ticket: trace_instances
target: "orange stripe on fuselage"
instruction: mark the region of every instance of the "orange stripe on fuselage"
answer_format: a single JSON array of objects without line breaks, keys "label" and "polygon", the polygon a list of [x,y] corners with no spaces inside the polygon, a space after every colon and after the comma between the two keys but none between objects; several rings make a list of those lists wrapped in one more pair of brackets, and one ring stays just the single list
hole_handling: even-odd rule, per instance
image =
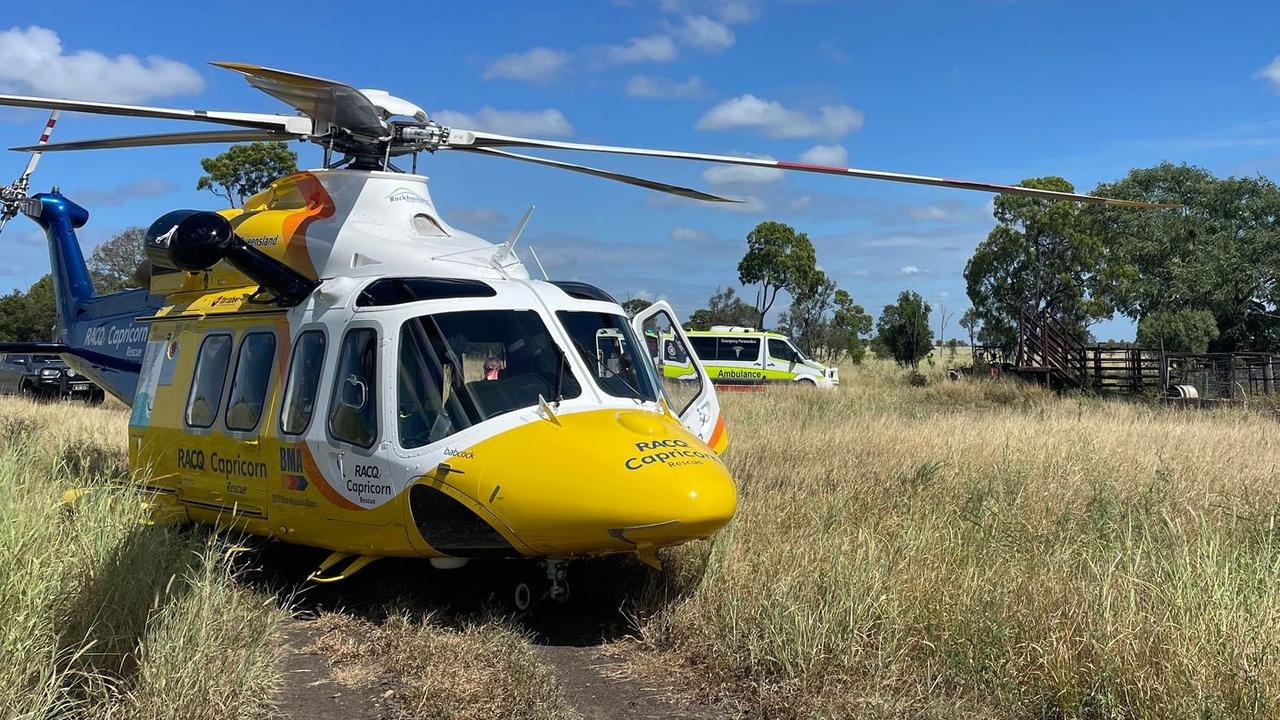
[{"label": "orange stripe on fuselage", "polygon": [[303,173],[296,181],[297,190],[307,200],[307,208],[290,215],[283,223],[281,237],[285,247],[285,263],[309,277],[316,279],[317,275],[307,247],[306,232],[309,225],[315,221],[332,217],[336,209],[334,202],[318,179],[310,173]]},{"label": "orange stripe on fuselage", "polygon": [[328,483],[311,454],[308,446],[304,442],[301,446],[304,465],[304,470],[309,480],[313,480],[316,487],[321,494],[334,505],[340,508],[350,510],[363,510],[366,509],[350,501],[336,492]]},{"label": "orange stripe on fuselage", "polygon": [[722,453],[727,446],[728,442],[726,424],[722,413],[717,418],[715,427],[711,436],[708,442],[708,446],[718,453]]}]

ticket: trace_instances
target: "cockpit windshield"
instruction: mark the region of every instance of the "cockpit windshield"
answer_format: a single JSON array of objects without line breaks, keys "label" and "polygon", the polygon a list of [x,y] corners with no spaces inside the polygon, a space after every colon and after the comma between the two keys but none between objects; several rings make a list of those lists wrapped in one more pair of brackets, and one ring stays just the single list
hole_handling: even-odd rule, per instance
[{"label": "cockpit windshield", "polygon": [[479,310],[422,316],[405,322],[401,328],[398,373],[398,422],[401,445],[406,448],[422,447],[493,416],[538,404],[539,396],[548,402],[580,396],[581,387],[537,312],[509,310]]},{"label": "cockpit windshield", "polygon": [[556,314],[571,337],[574,347],[591,370],[595,380],[602,390],[613,396],[653,402],[657,402],[658,392],[651,359],[646,347],[637,341],[630,324],[625,317],[607,313],[593,312],[561,311]]}]

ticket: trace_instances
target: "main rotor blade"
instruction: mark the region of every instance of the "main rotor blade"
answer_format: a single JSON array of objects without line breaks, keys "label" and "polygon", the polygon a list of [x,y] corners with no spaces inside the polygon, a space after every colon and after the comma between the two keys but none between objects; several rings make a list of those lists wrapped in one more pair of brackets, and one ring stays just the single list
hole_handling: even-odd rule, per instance
[{"label": "main rotor blade", "polygon": [[353,87],[336,81],[244,63],[226,62],[211,62],[216,66],[241,73],[250,85],[273,96],[314,119],[340,127],[358,136],[376,140],[385,139],[389,133],[378,109],[361,93]]},{"label": "main rotor blade", "polygon": [[740,201],[714,195],[694,189],[669,184],[591,167],[538,157],[519,154],[487,147],[478,147],[474,148],[457,148],[467,152],[480,153],[523,161],[568,170],[658,191],[693,199],[713,202],[736,203]]},{"label": "main rotor blade", "polygon": [[227,131],[209,131],[130,136],[51,143],[10,148],[15,151],[37,150],[45,152],[140,147],[172,145],[211,143],[226,143],[268,141],[287,141],[300,138],[300,135],[264,130],[229,130]]},{"label": "main rotor blade", "polygon": [[544,140],[502,135],[480,131],[461,130],[450,128],[446,147],[457,149],[471,149],[509,147],[542,148],[689,160],[848,176],[878,180],[1016,195],[1059,201],[1070,201],[1143,208],[1173,208],[1179,205],[1134,201],[992,183],[900,173],[701,153]]},{"label": "main rotor blade", "polygon": [[207,122],[259,129],[274,129],[301,135],[311,134],[313,126],[311,119],[291,116],[253,113],[163,108],[39,97],[0,94],[0,105],[6,106],[51,109],[96,114]]}]

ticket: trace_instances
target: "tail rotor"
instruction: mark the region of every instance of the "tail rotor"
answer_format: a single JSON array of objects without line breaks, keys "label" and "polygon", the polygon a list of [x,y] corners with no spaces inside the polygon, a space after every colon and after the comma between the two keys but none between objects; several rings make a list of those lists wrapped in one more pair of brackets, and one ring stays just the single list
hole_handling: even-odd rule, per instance
[{"label": "tail rotor", "polygon": [[[0,232],[4,228],[8,221],[17,215],[21,208],[22,203],[27,199],[31,176],[38,165],[42,154],[42,150],[36,149],[31,152],[27,165],[21,175],[7,187],[0,187]],[[60,111],[55,109],[51,113],[37,144],[37,148],[47,143],[57,122]]]}]

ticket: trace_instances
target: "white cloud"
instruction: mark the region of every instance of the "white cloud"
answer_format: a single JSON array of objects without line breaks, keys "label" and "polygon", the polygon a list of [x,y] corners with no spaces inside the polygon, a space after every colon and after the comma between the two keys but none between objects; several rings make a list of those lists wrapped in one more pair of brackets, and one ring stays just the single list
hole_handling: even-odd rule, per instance
[{"label": "white cloud", "polygon": [[914,265],[907,265],[900,268],[899,274],[907,276],[911,276],[924,274],[928,272]]},{"label": "white cloud", "polygon": [[498,57],[485,71],[483,77],[487,79],[497,78],[539,83],[547,82],[559,74],[570,58],[569,53],[545,47],[535,47],[523,53],[508,54]]},{"label": "white cloud", "polygon": [[[737,165],[718,165],[705,169],[702,173],[704,180],[712,185],[741,184],[760,184],[776,182],[784,177],[786,171],[776,168],[743,166]],[[775,160],[771,157],[760,155],[747,155],[743,156],[767,160]]]},{"label": "white cloud", "polygon": [[800,154],[800,161],[808,164],[834,166],[846,166],[848,162],[847,150],[842,145],[836,144],[828,145],[818,144]]},{"label": "white cloud", "polygon": [[629,80],[625,90],[627,95],[633,97],[657,99],[672,99],[693,98],[702,95],[704,91],[704,86],[700,78],[693,76],[682,82],[641,75],[634,75]]},{"label": "white cloud", "polygon": [[167,178],[148,177],[123,183],[111,188],[78,190],[73,194],[77,201],[87,207],[104,206],[118,206],[123,205],[134,199],[158,197],[175,192],[178,188],[177,183]]},{"label": "white cloud", "polygon": [[814,114],[788,109],[778,102],[763,99],[751,94],[746,94],[717,104],[697,121],[697,129],[710,130],[753,129],[774,138],[840,137],[861,127],[864,120],[862,113],[844,104],[823,106]]},{"label": "white cloud", "polygon": [[475,113],[469,114],[451,110],[442,110],[435,113],[433,119],[445,126],[518,135],[563,136],[573,135],[573,128],[562,112],[556,109],[549,109],[538,111],[506,111],[485,107]]},{"label": "white cloud", "polygon": [[88,49],[66,54],[57,32],[36,25],[24,29],[16,27],[0,32],[0,89],[69,98],[134,103],[153,98],[200,93],[204,87],[203,78],[190,65],[158,56],[142,58],[127,54],[111,57]]},{"label": "white cloud", "polygon": [[725,23],[734,24],[749,22],[757,18],[759,13],[754,4],[747,2],[731,1],[722,3],[719,9],[719,16]]},{"label": "white cloud", "polygon": [[1255,73],[1254,77],[1268,80],[1280,89],[1280,54],[1268,65]]},{"label": "white cloud", "polygon": [[734,33],[724,24],[716,21],[704,15],[687,16],[682,26],[677,30],[677,34],[684,43],[692,47],[709,52],[718,52],[732,47],[735,41]]},{"label": "white cloud", "polygon": [[802,195],[791,200],[788,204],[789,209],[793,211],[801,212],[810,208],[814,202],[813,196],[809,195]]},{"label": "white cloud", "polygon": [[670,36],[662,34],[655,34],[649,36],[632,38],[624,45],[606,46],[603,51],[605,58],[610,62],[616,64],[627,64],[645,62],[668,62],[677,58],[678,52],[674,42]]},{"label": "white cloud", "polygon": [[677,242],[692,243],[698,243],[707,241],[711,237],[708,232],[682,226],[675,226],[670,233],[670,239]]},{"label": "white cloud", "polygon": [[760,0],[658,0],[658,6],[661,11],[672,14],[686,14],[692,12],[699,12],[717,17],[723,22],[731,25],[749,22],[758,18],[760,14]]}]

